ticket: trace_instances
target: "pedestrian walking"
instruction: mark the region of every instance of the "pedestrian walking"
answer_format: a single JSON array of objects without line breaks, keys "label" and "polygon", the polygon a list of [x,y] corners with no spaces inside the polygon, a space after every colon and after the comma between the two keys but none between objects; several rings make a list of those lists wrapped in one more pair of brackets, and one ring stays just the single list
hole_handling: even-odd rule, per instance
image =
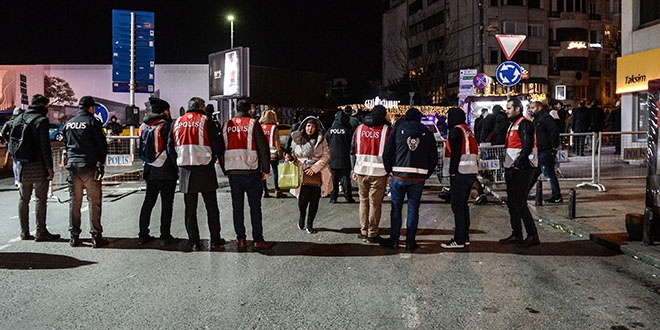
[{"label": "pedestrian walking", "polygon": [[244,223],[244,205],[245,195],[247,195],[252,229],[253,245],[254,249],[266,249],[272,245],[264,241],[263,234],[261,201],[262,193],[262,181],[268,178],[270,171],[270,147],[261,126],[251,115],[251,104],[244,100],[238,102],[236,115],[222,126],[223,148],[224,152],[220,158],[220,164],[223,172],[228,177],[231,191],[233,223],[237,239],[237,246],[240,251],[247,249],[246,230]]},{"label": "pedestrian walking", "polygon": [[532,187],[536,184],[541,173],[548,179],[552,193],[551,198],[545,200],[545,203],[552,204],[559,204],[563,202],[559,183],[555,171],[556,156],[559,149],[560,140],[558,127],[555,120],[551,117],[547,108],[539,101],[534,101],[529,103],[529,110],[533,118],[536,139],[538,147],[538,165],[534,170],[528,191],[531,191]]},{"label": "pedestrian walking", "polygon": [[[151,215],[159,195],[161,199],[160,232],[160,245],[164,246],[172,243],[175,239],[171,234],[171,227],[176,186],[178,178],[178,168],[176,162],[176,152],[173,144],[168,143],[171,132],[172,120],[170,106],[167,101],[157,98],[149,98],[151,113],[146,116],[139,130],[140,142],[140,150],[148,150],[155,153],[156,159],[151,162],[144,161],[143,176],[146,183],[146,189],[145,198],[141,207],[139,218],[139,225],[138,244],[144,244],[154,239],[150,234],[149,228]],[[152,144],[150,147],[145,144]]]},{"label": "pedestrian walking", "polygon": [[205,101],[198,97],[192,97],[188,103],[188,109],[185,114],[177,119],[174,124],[170,140],[174,147],[176,154],[177,165],[179,169],[179,184],[180,190],[184,195],[184,209],[186,230],[188,234],[190,248],[194,251],[202,250],[198,225],[197,215],[198,195],[201,194],[206,208],[208,226],[210,233],[210,250],[218,249],[226,243],[221,237],[220,217],[216,193],[218,186],[216,178],[215,162],[222,153],[222,144],[217,127],[205,113]]},{"label": "pedestrian walking", "polygon": [[319,201],[322,196],[327,196],[331,188],[331,173],[328,164],[330,157],[330,149],[324,135],[325,131],[320,119],[310,116],[302,121],[299,129],[291,133],[291,153],[285,156],[288,161],[296,160],[299,168],[301,186],[290,191],[298,200],[299,215],[298,228],[312,234],[316,233],[314,226],[314,222],[318,209]]},{"label": "pedestrian walking", "polygon": [[[508,210],[510,217],[510,223],[512,230],[512,234],[506,238],[499,240],[499,244],[515,244],[520,247],[528,247],[540,245],[537,230],[526,200],[528,189],[534,169],[538,163],[534,131],[534,124],[522,115],[523,109],[522,103],[519,99],[515,98],[508,101],[506,112],[511,124],[507,133],[507,138],[505,142],[505,159],[504,163]],[[528,236],[523,240],[521,221],[524,225]]]},{"label": "pedestrian walking", "polygon": [[352,139],[352,152],[355,156],[355,164],[352,177],[358,184],[360,205],[359,209],[360,231],[358,238],[370,243],[380,243],[379,228],[382,210],[382,202],[386,191],[386,187],[389,176],[385,169],[383,162],[383,155],[386,142],[391,130],[386,119],[386,109],[381,105],[377,105],[364,118],[364,122],[357,127]]},{"label": "pedestrian walking", "polygon": [[445,160],[443,164],[447,169],[450,179],[450,202],[455,224],[454,237],[446,243],[442,243],[441,247],[446,249],[463,248],[469,244],[470,214],[468,202],[472,186],[477,179],[478,168],[477,163],[478,147],[477,140],[474,134],[467,124],[465,113],[462,109],[454,107],[449,109],[448,114],[448,127],[450,128],[448,136],[448,140],[445,146]]},{"label": "pedestrian walking", "polygon": [[397,250],[402,222],[402,215],[403,201],[407,196],[406,251],[412,252],[418,247],[415,240],[418,224],[419,210],[424,183],[433,173],[438,161],[436,143],[433,135],[421,122],[422,114],[417,108],[410,108],[404,116],[403,121],[399,121],[389,136],[384,149],[383,160],[385,171],[392,174],[391,189],[391,223],[390,238],[380,240],[380,245],[389,249]]},{"label": "pedestrian walking", "polygon": [[81,221],[81,211],[83,191],[86,191],[89,208],[90,231],[92,236],[92,247],[97,248],[108,244],[107,240],[102,236],[103,228],[101,224],[102,200],[102,181],[105,171],[104,166],[107,154],[107,143],[101,123],[94,115],[97,104],[92,96],[83,96],[79,102],[79,112],[65,124],[63,131],[66,150],[66,168],[68,172],[68,182],[70,198],[70,224],[69,228],[70,234],[70,246],[75,247],[80,245]]}]

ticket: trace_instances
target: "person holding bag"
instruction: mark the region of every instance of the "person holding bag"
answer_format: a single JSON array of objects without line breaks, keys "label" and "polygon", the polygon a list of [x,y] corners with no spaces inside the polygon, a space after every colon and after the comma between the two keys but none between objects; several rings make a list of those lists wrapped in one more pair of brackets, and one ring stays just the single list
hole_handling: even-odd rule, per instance
[{"label": "person holding bag", "polygon": [[291,194],[298,198],[299,216],[298,228],[302,230],[304,229],[311,234],[315,233],[313,225],[318,208],[321,196],[327,196],[331,189],[331,173],[328,163],[330,159],[330,149],[324,135],[324,129],[322,124],[319,119],[309,116],[303,120],[298,129],[291,134],[291,150],[289,150],[285,158],[289,161],[294,159],[297,161],[302,183],[300,187],[290,190]]}]

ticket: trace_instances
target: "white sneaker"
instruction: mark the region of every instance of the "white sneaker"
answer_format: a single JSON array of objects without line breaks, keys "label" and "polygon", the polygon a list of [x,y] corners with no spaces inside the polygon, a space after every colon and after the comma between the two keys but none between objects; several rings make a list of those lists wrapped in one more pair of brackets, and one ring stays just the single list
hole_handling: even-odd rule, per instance
[{"label": "white sneaker", "polygon": [[466,246],[463,244],[459,244],[453,239],[452,238],[449,242],[441,244],[441,247],[447,249],[463,248]]}]

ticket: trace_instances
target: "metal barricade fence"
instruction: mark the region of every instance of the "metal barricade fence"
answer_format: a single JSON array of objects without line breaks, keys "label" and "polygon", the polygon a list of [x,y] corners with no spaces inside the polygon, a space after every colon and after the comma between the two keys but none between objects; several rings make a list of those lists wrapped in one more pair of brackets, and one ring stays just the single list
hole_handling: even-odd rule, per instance
[{"label": "metal barricade fence", "polygon": [[[605,132],[571,133],[560,134],[560,148],[557,154],[557,159],[555,170],[559,181],[579,181],[578,186],[592,186],[604,192],[605,188],[600,182],[600,178],[640,178],[646,175],[647,132],[642,131],[633,131],[629,132]],[[484,184],[496,184],[504,182],[503,164],[505,151],[504,146],[494,146],[483,144],[480,147],[480,181]]]}]

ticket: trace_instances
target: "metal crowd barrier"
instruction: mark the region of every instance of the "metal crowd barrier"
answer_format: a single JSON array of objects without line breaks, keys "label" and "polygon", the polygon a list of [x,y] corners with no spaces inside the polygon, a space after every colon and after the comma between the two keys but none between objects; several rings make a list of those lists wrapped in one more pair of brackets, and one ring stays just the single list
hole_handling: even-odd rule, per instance
[{"label": "metal crowd barrier", "polygon": [[[557,161],[555,171],[559,180],[568,181],[580,181],[576,187],[592,186],[604,192],[606,188],[600,183],[601,178],[640,178],[646,176],[647,133],[643,131],[631,131],[629,132],[606,132],[572,133],[560,134],[560,149],[557,155]],[[482,144],[480,148],[480,180],[484,185],[504,183],[503,167],[504,155],[504,146],[493,146]],[[581,141],[583,146],[577,146]]]}]

